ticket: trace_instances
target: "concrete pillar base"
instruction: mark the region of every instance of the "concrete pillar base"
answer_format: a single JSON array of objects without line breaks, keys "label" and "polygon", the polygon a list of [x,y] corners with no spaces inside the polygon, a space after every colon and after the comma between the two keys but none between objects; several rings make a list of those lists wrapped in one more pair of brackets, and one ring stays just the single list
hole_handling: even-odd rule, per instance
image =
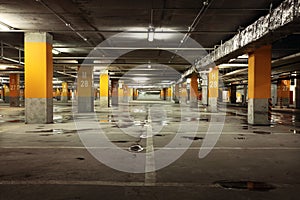
[{"label": "concrete pillar base", "polygon": [[63,103],[67,103],[68,101],[68,97],[66,96],[61,96],[61,102]]},{"label": "concrete pillar base", "polygon": [[53,99],[51,98],[26,98],[25,101],[25,123],[30,124],[42,124],[53,123]]},{"label": "concrete pillar base", "polygon": [[81,113],[94,112],[94,97],[78,97],[78,113]]},{"label": "concrete pillar base", "polygon": [[20,97],[10,97],[10,102],[9,100],[10,104],[10,107],[19,107],[20,105],[20,99],[19,101]]},{"label": "concrete pillar base", "polygon": [[100,97],[100,107],[105,108],[107,108],[109,106],[108,101],[108,97]]},{"label": "concrete pillar base", "polygon": [[268,119],[268,99],[266,98],[262,99],[249,99],[248,104],[248,123],[252,125],[269,125],[270,123]]},{"label": "concrete pillar base", "polygon": [[215,98],[210,97],[209,99],[209,103],[208,110],[210,112],[218,112],[218,98],[217,97]]},{"label": "concrete pillar base", "polygon": [[[111,106],[118,106],[119,102],[119,97],[117,96],[112,96],[111,99]],[[121,102],[122,102],[122,101],[121,100]],[[101,105],[101,104],[100,103],[100,105]]]}]

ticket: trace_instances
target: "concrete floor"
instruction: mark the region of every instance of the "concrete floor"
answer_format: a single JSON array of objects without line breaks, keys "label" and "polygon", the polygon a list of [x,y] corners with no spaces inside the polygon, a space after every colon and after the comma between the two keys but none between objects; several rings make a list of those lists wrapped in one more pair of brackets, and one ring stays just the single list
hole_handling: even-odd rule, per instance
[{"label": "concrete floor", "polygon": [[[274,110],[272,118],[272,126],[251,126],[246,123],[246,108],[227,107],[226,112],[210,114],[203,106],[198,110],[176,104],[161,102],[133,102],[129,106],[121,105],[117,108],[100,109],[97,105],[95,117],[85,114],[73,115],[72,104],[54,103],[54,124],[24,124],[24,108],[11,108],[6,104],[0,104],[0,199],[6,200],[19,199],[25,200],[40,199],[58,200],[97,199],[230,199],[258,199],[299,199],[300,191],[300,112],[296,110]],[[129,173],[116,170],[104,165],[89,153],[78,136],[97,135],[100,129],[113,144],[127,152],[130,145],[139,144],[145,149],[139,153],[130,152],[133,171],[140,162],[133,159],[139,154],[148,153],[144,160],[146,169],[150,170],[157,165],[154,151],[160,150],[179,134],[177,147],[170,147],[165,155],[165,159],[191,142],[190,147],[173,163],[153,173]],[[215,118],[217,124],[222,122],[222,116],[225,120],[223,130],[221,135],[213,149],[204,159],[198,159],[199,150],[204,141],[209,126]],[[105,152],[110,148],[100,141],[98,150]],[[230,186],[226,188],[217,183],[219,181],[229,181]],[[99,130],[90,127],[90,121],[100,125]],[[262,182],[272,187],[268,189],[257,182]],[[233,188],[236,183],[240,189]],[[145,134],[145,139],[140,136]],[[125,165],[128,160],[123,160]],[[196,129],[196,135],[192,134]]]}]

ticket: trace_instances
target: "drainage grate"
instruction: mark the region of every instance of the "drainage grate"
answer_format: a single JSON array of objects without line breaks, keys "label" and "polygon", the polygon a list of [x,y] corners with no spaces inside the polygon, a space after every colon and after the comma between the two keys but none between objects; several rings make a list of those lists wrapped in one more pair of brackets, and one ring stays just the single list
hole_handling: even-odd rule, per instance
[{"label": "drainage grate", "polygon": [[239,140],[245,140],[247,138],[243,137],[234,137],[234,139]]},{"label": "drainage grate", "polygon": [[161,137],[166,135],[163,134],[156,134],[153,136],[156,136]]},{"label": "drainage grate", "polygon": [[134,152],[139,152],[143,151],[143,147],[141,145],[135,144],[137,145],[133,145],[129,147],[129,151]]},{"label": "drainage grate", "polygon": [[268,191],[276,188],[272,185],[268,183],[263,182],[251,181],[218,181],[214,183],[224,188],[229,189],[238,189],[243,190],[260,191]]}]

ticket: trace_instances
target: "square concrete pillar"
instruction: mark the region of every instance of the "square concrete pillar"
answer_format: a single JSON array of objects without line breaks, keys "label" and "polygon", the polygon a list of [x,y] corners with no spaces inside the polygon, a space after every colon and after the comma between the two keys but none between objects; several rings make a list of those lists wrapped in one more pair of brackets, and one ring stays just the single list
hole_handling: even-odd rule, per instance
[{"label": "square concrete pillar", "polygon": [[214,67],[210,73],[209,74],[209,79],[208,89],[209,87],[208,95],[208,99],[209,111],[212,112],[218,112],[218,105],[219,87],[219,71],[218,67]]},{"label": "square concrete pillar", "polygon": [[83,113],[94,112],[94,97],[93,78],[93,67],[89,66],[83,66],[78,69],[77,87],[77,94],[78,98],[77,99],[78,113]]},{"label": "square concrete pillar", "polygon": [[109,77],[108,72],[109,71],[105,70],[101,72],[100,77],[100,107],[105,108],[107,108],[109,105]]},{"label": "square concrete pillar", "polygon": [[10,102],[10,107],[19,107],[20,105],[20,75],[18,74],[10,74]]},{"label": "square concrete pillar", "polygon": [[197,73],[193,73],[191,76],[190,89],[190,107],[197,108],[198,106],[198,75]]},{"label": "square concrete pillar", "polygon": [[25,43],[24,47],[25,59],[25,123],[53,123],[53,87],[52,83],[53,75],[52,47],[52,36],[45,32],[25,32]]},{"label": "square concrete pillar", "polygon": [[249,58],[248,63],[249,63],[248,72],[248,99],[249,97],[248,104],[248,123],[255,125],[267,125],[270,123],[268,117],[268,102],[271,95],[271,46],[264,46],[260,48],[249,54]]}]

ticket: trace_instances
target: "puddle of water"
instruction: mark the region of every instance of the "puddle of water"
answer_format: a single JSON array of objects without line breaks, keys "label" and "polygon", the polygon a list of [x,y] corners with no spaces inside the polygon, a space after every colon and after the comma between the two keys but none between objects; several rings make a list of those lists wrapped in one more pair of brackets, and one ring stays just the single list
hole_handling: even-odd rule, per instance
[{"label": "puddle of water", "polygon": [[205,138],[201,137],[197,137],[185,136],[180,137],[182,138],[192,140],[196,140],[194,141],[198,140],[202,140]]},{"label": "puddle of water", "polygon": [[300,130],[292,129],[289,130],[292,132],[294,133],[292,134],[300,134]]},{"label": "puddle of water", "polygon": [[129,147],[129,151],[134,152],[139,152],[143,151],[143,147],[141,145],[135,144],[137,145],[133,145]]},{"label": "puddle of water", "polygon": [[218,181],[213,184],[216,184],[226,189],[236,189],[243,190],[260,191],[267,191],[275,189],[275,186],[272,185],[268,183],[263,182],[251,181]]},{"label": "puddle of water", "polygon": [[130,141],[121,140],[117,140],[119,141],[111,141],[114,143],[128,143]]},{"label": "puddle of water", "polygon": [[156,136],[161,137],[166,135],[163,134],[156,134],[153,136]]},{"label": "puddle of water", "polygon": [[265,135],[271,134],[271,132],[267,131],[253,131],[253,133]]},{"label": "puddle of water", "polygon": [[24,120],[16,119],[14,120],[8,120],[5,122],[16,123],[24,123],[26,121]]}]

